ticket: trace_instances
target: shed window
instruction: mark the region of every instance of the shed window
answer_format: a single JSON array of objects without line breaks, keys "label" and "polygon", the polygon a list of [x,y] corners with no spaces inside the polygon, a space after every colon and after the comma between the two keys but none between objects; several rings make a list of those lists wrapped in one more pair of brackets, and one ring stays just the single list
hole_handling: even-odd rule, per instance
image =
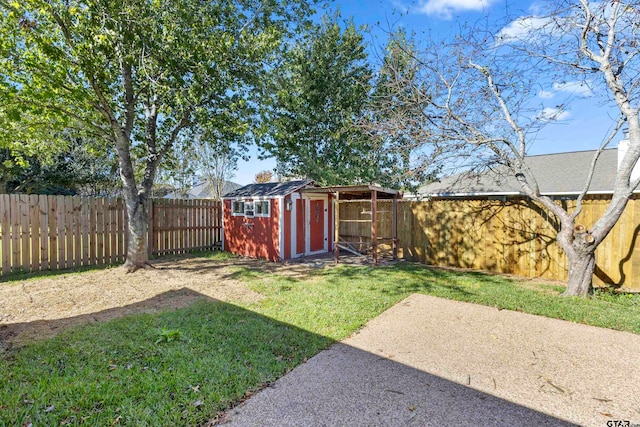
[{"label": "shed window", "polygon": [[244,201],[233,201],[232,204],[232,214],[238,216],[244,215],[245,213],[245,205]]},{"label": "shed window", "polygon": [[244,205],[244,215],[247,217],[254,217],[254,203],[252,202],[245,202]]},{"label": "shed window", "polygon": [[255,216],[265,217],[269,217],[270,215],[270,202],[267,200],[263,201],[260,201],[254,202],[254,212]]}]

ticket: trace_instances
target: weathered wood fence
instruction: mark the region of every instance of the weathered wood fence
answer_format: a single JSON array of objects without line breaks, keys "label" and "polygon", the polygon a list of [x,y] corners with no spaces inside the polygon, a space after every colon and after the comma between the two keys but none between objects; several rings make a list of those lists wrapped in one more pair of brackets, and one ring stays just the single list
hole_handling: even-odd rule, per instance
[{"label": "weathered wood fence", "polygon": [[[399,257],[432,265],[458,267],[513,274],[529,277],[541,277],[558,280],[567,280],[567,258],[556,243],[556,231],[560,228],[554,217],[535,204],[523,198],[505,200],[453,199],[438,199],[417,202],[401,201],[398,208],[398,223]],[[620,220],[596,251],[596,270],[594,280],[595,285],[609,284],[640,291],[640,198],[634,196],[630,201]],[[602,214],[610,200],[610,196],[590,196],[583,202],[583,209],[577,220],[589,229]],[[341,203],[340,214],[342,218],[363,219],[371,208],[368,202]],[[341,223],[340,234],[367,235],[368,222],[358,223]],[[391,235],[391,215],[380,215],[377,222],[379,234]],[[378,201],[378,211],[390,211],[390,202]],[[575,200],[558,200],[570,210],[575,209]]]},{"label": "weathered wood fence", "polygon": [[[123,262],[126,254],[126,210],[122,199],[69,196],[19,195],[2,194],[0,198],[0,257],[2,264],[1,275],[22,271],[56,270],[84,266]],[[149,225],[149,253],[159,255],[181,253],[198,249],[209,249],[222,242],[221,203],[211,200],[175,200],[155,199],[151,201]]]}]

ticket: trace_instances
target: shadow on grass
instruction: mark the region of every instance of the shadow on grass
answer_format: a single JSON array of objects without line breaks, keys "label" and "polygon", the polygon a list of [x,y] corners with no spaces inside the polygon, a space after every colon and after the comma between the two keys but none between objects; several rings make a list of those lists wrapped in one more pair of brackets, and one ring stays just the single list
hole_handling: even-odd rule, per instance
[{"label": "shadow on grass", "polygon": [[[13,346],[0,355],[0,370],[10,372],[9,381],[0,381],[0,425],[63,425],[80,423],[86,425],[202,425],[222,410],[241,400],[331,344],[331,339],[282,323],[234,305],[214,300],[187,288],[165,293],[140,303],[73,318],[5,325],[2,331],[5,336],[21,337],[19,346]],[[24,337],[44,336],[43,331],[59,334],[53,338],[26,343]]]},{"label": "shadow on grass", "polygon": [[40,320],[29,322],[6,324],[0,324],[0,343],[4,342],[5,346],[21,345],[23,343],[54,337],[71,327],[93,323],[102,322],[134,314],[151,313],[187,307],[196,301],[205,298],[212,299],[187,288],[168,291],[140,302],[120,307],[116,307],[88,314],[65,318],[49,320]]},{"label": "shadow on grass", "polygon": [[[382,267],[371,267],[361,266],[357,267],[343,266],[322,271],[317,274],[329,280],[348,282],[355,282],[383,283],[383,286],[372,285],[372,290],[379,290],[379,292],[391,295],[408,295],[412,293],[427,293],[431,294],[438,290],[446,289],[447,292],[460,299],[469,298],[476,294],[458,283],[461,275],[451,271],[430,268],[420,264],[408,263],[399,263],[394,265]],[[496,281],[504,283],[504,279],[495,279],[490,276],[480,273],[476,277],[484,282]],[[397,277],[393,282],[389,282],[389,277]],[[465,277],[475,277],[473,276],[465,273]]]},{"label": "shadow on grass", "polygon": [[[202,425],[286,373],[331,344],[331,339],[293,326],[231,304],[213,300],[187,288],[163,294],[141,303],[77,318],[44,322],[51,331],[75,324],[56,337],[11,349],[0,357],[0,369],[8,373],[8,381],[0,382],[0,425],[61,425],[74,424],[97,425]],[[339,345],[321,359],[325,363],[312,377],[298,380],[297,386],[307,387],[306,406],[300,409],[291,425],[319,422],[342,414],[362,423],[364,414],[384,425],[398,424],[398,417],[407,422],[428,420],[436,415],[445,422],[489,424],[499,420],[506,425],[517,424],[524,419],[541,424],[568,425],[562,421],[519,405],[452,382],[361,350]],[[186,306],[182,309],[154,312],[165,307],[165,300],[180,298]],[[256,425],[269,425],[267,413],[259,413],[251,422]],[[8,330],[29,330],[34,324],[7,325]],[[375,403],[382,409],[375,414],[367,409]],[[92,320],[94,324],[77,326],[85,320]],[[476,407],[488,405],[489,411],[479,411]],[[355,391],[346,400],[344,392]],[[291,404],[286,400],[279,400],[279,405]],[[415,404],[415,412],[406,409]],[[313,385],[326,383],[326,388]],[[282,425],[282,420],[275,420],[275,424]]]}]

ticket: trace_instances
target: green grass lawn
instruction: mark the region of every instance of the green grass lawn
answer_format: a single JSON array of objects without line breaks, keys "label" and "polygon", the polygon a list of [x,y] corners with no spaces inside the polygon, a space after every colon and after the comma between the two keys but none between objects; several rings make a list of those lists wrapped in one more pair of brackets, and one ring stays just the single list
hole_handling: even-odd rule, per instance
[{"label": "green grass lawn", "polygon": [[203,300],[187,308],[156,314],[135,315],[109,322],[73,328],[52,339],[11,350],[0,356],[0,369],[4,378],[0,383],[0,425],[150,425],[200,425],[332,343],[347,336],[384,310],[412,293],[420,293],[536,314],[599,326],[640,333],[640,296],[599,293],[588,299],[558,297],[562,287],[532,282],[514,282],[499,276],[436,270],[409,263],[401,263],[394,266],[376,268],[345,266],[314,271],[303,277],[264,273],[258,269],[235,267],[232,277],[247,283],[252,289],[265,295],[260,302],[242,306]]}]

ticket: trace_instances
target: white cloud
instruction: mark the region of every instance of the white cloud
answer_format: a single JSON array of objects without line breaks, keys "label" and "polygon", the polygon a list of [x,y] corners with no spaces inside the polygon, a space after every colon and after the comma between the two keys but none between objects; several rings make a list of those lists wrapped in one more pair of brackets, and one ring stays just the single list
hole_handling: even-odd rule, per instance
[{"label": "white cloud", "polygon": [[543,121],[560,121],[568,119],[570,117],[570,113],[560,108],[550,108],[545,108],[537,114],[536,118]]},{"label": "white cloud", "polygon": [[546,27],[553,22],[549,18],[530,16],[528,17],[521,17],[511,22],[499,31],[496,37],[496,41],[498,44],[516,41],[522,42],[528,40],[532,32],[537,31]]},{"label": "white cloud", "polygon": [[571,81],[569,82],[555,82],[552,86],[552,90],[541,90],[538,94],[539,97],[543,99],[551,99],[557,94],[562,93],[566,95],[587,98],[594,95],[589,82],[577,81]]},{"label": "white cloud", "polygon": [[493,3],[497,0],[422,0],[418,2],[416,10],[419,13],[430,15],[434,15],[444,19],[451,19],[456,12],[475,11],[481,11],[489,7]]},{"label": "white cloud", "polygon": [[554,92],[550,91],[541,90],[538,95],[539,97],[544,99],[548,99],[552,98],[555,94]]},{"label": "white cloud", "polygon": [[593,92],[590,86],[587,82],[575,81],[565,82],[559,83],[557,82],[553,84],[553,89],[558,92],[564,92],[569,94],[578,96],[583,97],[589,97],[593,96]]}]

